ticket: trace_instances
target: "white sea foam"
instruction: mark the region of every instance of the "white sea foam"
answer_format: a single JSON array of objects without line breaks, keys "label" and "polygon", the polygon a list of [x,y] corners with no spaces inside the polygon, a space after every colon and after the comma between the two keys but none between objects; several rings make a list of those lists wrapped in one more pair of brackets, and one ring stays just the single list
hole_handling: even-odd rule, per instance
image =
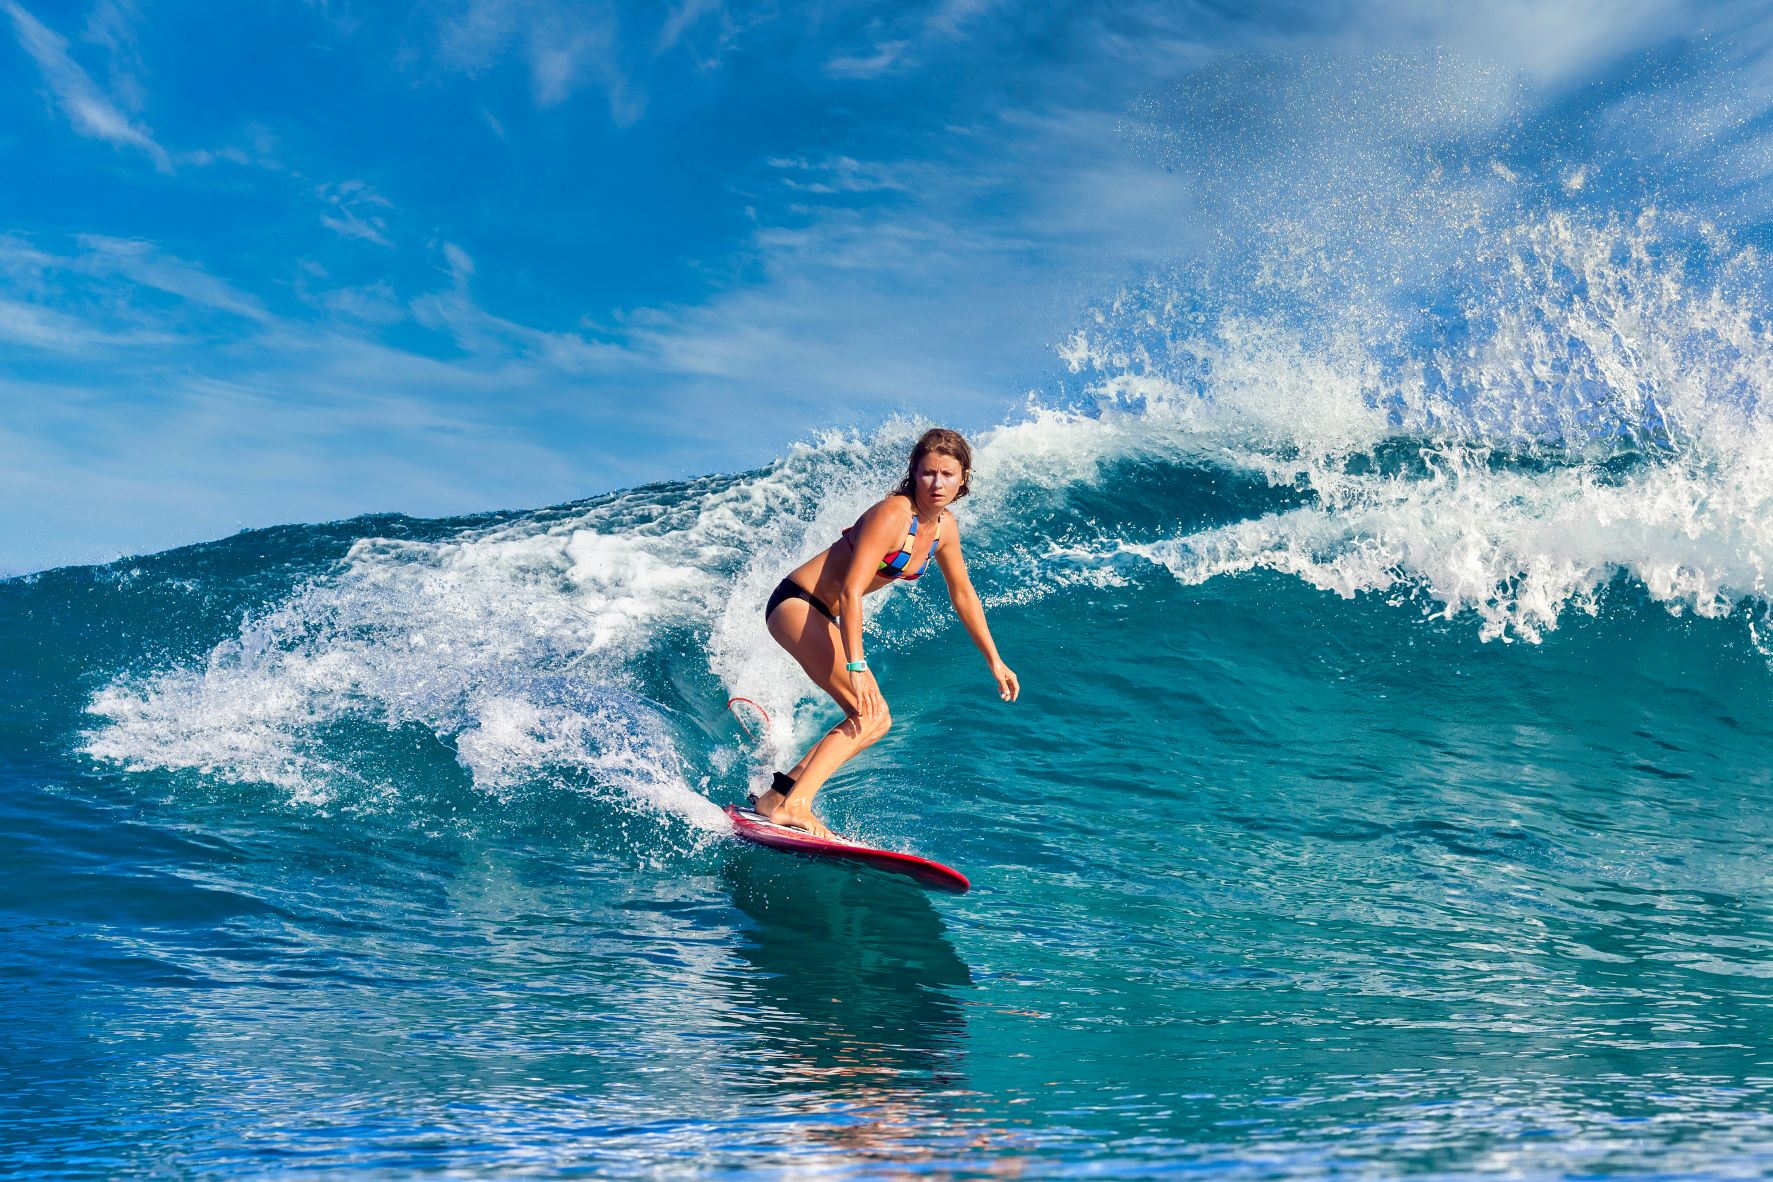
[{"label": "white sea foam", "polygon": [[[1773,344],[1754,307],[1759,258],[1677,218],[1583,223],[1560,214],[1487,236],[1464,266],[1459,311],[1435,326],[1377,317],[1353,323],[1271,299],[1285,284],[1269,265],[1260,302],[1158,281],[1106,307],[1062,352],[1085,386],[1065,407],[1041,406],[975,439],[977,495],[959,509],[968,552],[995,607],[1027,603],[1077,582],[1111,587],[1154,565],[1191,584],[1266,568],[1340,595],[1409,593],[1446,618],[1472,618],[1483,637],[1538,641],[1570,612],[1595,612],[1610,582],[1624,575],[1673,612],[1762,614],[1773,560],[1773,430],[1759,406],[1773,372]],[[372,539],[198,662],[120,678],[94,696],[87,750],[98,759],[277,784],[301,800],[398,794],[398,784],[337,745],[338,726],[423,727],[451,746],[478,788],[497,797],[538,781],[601,791],[711,827],[720,824],[694,768],[731,766],[732,754],[687,758],[673,710],[713,719],[725,694],[749,696],[776,720],[752,766],[783,765],[836,713],[766,633],[760,608],[776,579],[823,546],[894,482],[920,423],[892,422],[869,437],[838,433],[805,443],[759,473],[628,492],[427,543]],[[1229,469],[1285,490],[1286,509],[1165,536],[1066,513],[1068,490],[1093,489],[1130,468],[1178,474]],[[1021,520],[1035,508],[1065,517],[1066,538],[1031,537]],[[916,643],[916,625],[873,636],[870,645]]]},{"label": "white sea foam", "polygon": [[[1570,610],[1592,612],[1610,581],[1627,575],[1672,611],[1720,617],[1750,602],[1764,611],[1773,556],[1773,427],[1757,412],[1773,371],[1773,340],[1755,308],[1758,255],[1730,247],[1714,230],[1648,214],[1633,223],[1586,223],[1558,214],[1494,236],[1470,264],[1482,287],[1469,294],[1460,320],[1431,351],[1411,353],[1404,341],[1381,332],[1312,334],[1321,326],[1277,317],[1257,322],[1224,313],[1153,316],[1151,294],[1113,310],[1066,351],[1073,367],[1089,373],[1112,433],[1126,414],[1159,425],[1158,439],[1181,432],[1190,448],[1308,495],[1306,506],[1154,542],[1110,538],[1065,554],[1073,563],[1117,566],[1130,556],[1157,563],[1190,584],[1260,568],[1283,572],[1340,595],[1408,587],[1449,617],[1471,611],[1484,637],[1538,641]],[[1385,461],[1379,448],[1407,443],[1415,456]]]},{"label": "white sea foam", "polygon": [[449,743],[479,789],[498,796],[536,780],[595,786],[714,829],[724,824],[694,783],[664,708],[646,695],[682,693],[639,666],[687,647],[689,669],[711,674],[706,714],[717,716],[721,683],[760,702],[777,721],[760,754],[779,760],[833,713],[763,629],[761,606],[776,578],[832,538],[893,481],[912,425],[892,423],[871,440],[836,435],[804,446],[758,474],[606,497],[572,514],[544,513],[434,543],[365,539],[338,565],[219,645],[201,662],[119,679],[96,694],[88,709],[103,722],[86,738],[88,754],[136,768],[192,769],[226,779],[276,784],[298,800],[316,802],[398,795],[398,786],[342,758],[330,734],[339,724],[424,727]]},{"label": "white sea foam", "polygon": [[1665,467],[1608,485],[1586,470],[1531,474],[1471,470],[1425,482],[1391,481],[1344,495],[1337,507],[1310,506],[1151,544],[1124,544],[1116,552],[1157,562],[1187,584],[1261,568],[1295,575],[1312,586],[1344,596],[1403,587],[1427,596],[1442,616],[1473,612],[1484,638],[1539,640],[1570,610],[1595,612],[1601,592],[1618,574],[1626,573],[1672,610],[1717,616],[1729,614],[1743,597],[1765,598],[1765,567],[1773,552],[1767,488],[1756,490],[1751,514],[1739,516],[1718,503],[1708,482]]}]

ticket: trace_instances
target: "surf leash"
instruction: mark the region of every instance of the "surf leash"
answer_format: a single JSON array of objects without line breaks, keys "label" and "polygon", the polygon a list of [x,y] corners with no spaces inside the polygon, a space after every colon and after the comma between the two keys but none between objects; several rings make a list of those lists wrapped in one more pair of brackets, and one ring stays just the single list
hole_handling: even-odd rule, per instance
[{"label": "surf leash", "polygon": [[744,703],[752,707],[762,717],[764,733],[768,733],[771,723],[769,715],[757,702],[745,697],[736,696],[728,699],[726,705],[750,740],[755,741],[757,737],[754,733],[742,714],[734,708],[736,703]]}]

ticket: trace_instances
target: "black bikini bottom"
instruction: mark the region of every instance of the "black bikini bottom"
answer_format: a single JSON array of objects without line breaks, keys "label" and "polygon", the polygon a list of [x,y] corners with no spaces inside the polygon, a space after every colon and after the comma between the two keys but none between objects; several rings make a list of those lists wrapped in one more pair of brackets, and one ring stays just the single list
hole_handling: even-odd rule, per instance
[{"label": "black bikini bottom", "polygon": [[839,621],[829,607],[815,595],[790,579],[785,577],[776,587],[767,601],[765,612],[766,621],[778,606],[787,600],[794,599],[804,600],[835,625]]}]

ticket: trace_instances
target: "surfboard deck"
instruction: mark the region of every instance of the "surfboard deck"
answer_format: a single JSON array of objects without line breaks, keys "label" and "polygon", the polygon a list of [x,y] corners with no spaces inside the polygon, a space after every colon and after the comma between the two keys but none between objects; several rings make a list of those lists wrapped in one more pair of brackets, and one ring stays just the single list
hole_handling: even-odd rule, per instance
[{"label": "surfboard deck", "polygon": [[927,888],[958,894],[968,892],[970,881],[959,872],[947,866],[915,855],[876,848],[841,839],[823,839],[799,830],[776,825],[751,810],[728,805],[725,810],[738,837],[762,846],[838,861],[850,862],[907,877]]}]

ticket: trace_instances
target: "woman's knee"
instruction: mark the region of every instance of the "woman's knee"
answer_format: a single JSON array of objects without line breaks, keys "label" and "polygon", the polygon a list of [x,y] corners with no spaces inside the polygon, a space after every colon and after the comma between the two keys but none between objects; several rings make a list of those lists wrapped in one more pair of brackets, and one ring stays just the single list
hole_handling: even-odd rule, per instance
[{"label": "woman's knee", "polygon": [[883,705],[882,709],[870,720],[867,735],[867,742],[872,743],[887,735],[892,723],[890,712]]}]

